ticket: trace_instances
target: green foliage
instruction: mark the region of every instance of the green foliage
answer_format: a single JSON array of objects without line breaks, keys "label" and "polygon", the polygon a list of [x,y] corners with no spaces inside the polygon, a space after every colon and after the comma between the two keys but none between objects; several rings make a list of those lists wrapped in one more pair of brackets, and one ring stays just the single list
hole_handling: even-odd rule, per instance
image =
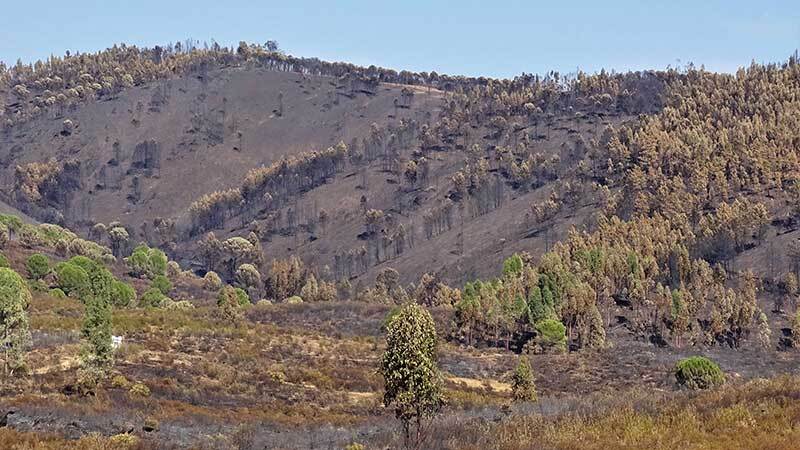
[{"label": "green foliage", "polygon": [[9,230],[15,232],[23,227],[23,222],[17,216],[4,214],[0,214],[0,223]]},{"label": "green foliage", "polygon": [[129,390],[129,394],[133,397],[138,397],[145,398],[150,396],[151,392],[149,388],[145,384],[141,383],[134,383]]},{"label": "green foliage", "polygon": [[138,277],[147,277],[151,278],[160,275],[165,275],[168,263],[168,259],[162,250],[155,248],[149,248],[146,244],[141,244],[134,249],[130,256],[125,260],[130,270],[131,275]]},{"label": "green foliage", "polygon": [[54,288],[49,291],[49,295],[55,298],[59,299],[63,299],[67,298],[67,296],[63,290],[59,288]]},{"label": "green foliage", "polygon": [[433,319],[426,309],[415,303],[406,303],[389,323],[386,338],[387,348],[381,359],[380,372],[385,382],[384,403],[387,407],[394,406],[396,417],[402,422],[405,433],[407,447],[411,442],[410,426],[415,422],[418,437],[422,420],[432,416],[438,412],[443,400],[441,380],[436,358],[437,336]]},{"label": "green foliage", "polygon": [[1,223],[0,224],[0,248],[4,248],[8,243],[10,240],[10,234],[9,230],[7,226]]},{"label": "green foliage", "polygon": [[57,282],[57,286],[67,295],[73,297],[82,297],[89,289],[89,274],[80,266],[72,262],[61,262],[55,267]]},{"label": "green foliage", "polygon": [[566,328],[560,321],[553,319],[546,319],[536,323],[536,332],[537,330],[536,342],[543,350],[547,351],[562,352],[566,350]]},{"label": "green foliage", "polygon": [[98,268],[90,274],[89,282],[90,286],[89,292],[84,296],[85,310],[84,322],[81,330],[84,340],[84,346],[81,352],[81,384],[90,388],[103,378],[113,365],[113,348],[111,336],[112,305],[113,285],[114,279],[111,273],[104,268]]},{"label": "green foliage", "polygon": [[545,285],[545,293],[548,295],[543,295],[541,288],[537,285],[532,288],[527,300],[528,304],[529,317],[528,318],[530,324],[535,324],[546,319],[556,319],[557,317],[554,308],[552,295],[550,294],[550,290]]},{"label": "green foliage", "polygon": [[39,253],[32,255],[27,259],[26,266],[30,280],[40,280],[46,276],[50,271],[50,259],[46,256]]},{"label": "green foliage", "polygon": [[68,260],[68,263],[75,265],[79,267],[85,271],[90,276],[95,273],[101,268],[99,264],[95,261],[87,257],[82,255],[78,255],[73,257]]},{"label": "green foliage", "polygon": [[503,264],[503,274],[505,277],[514,276],[521,274],[523,267],[523,260],[519,254],[515,254],[505,260]]},{"label": "green foliage", "polygon": [[161,290],[155,287],[151,287],[143,293],[139,301],[139,306],[144,307],[162,307],[167,297],[163,293]]},{"label": "green foliage", "polygon": [[299,296],[295,295],[290,297],[285,300],[285,303],[290,304],[299,304],[303,303],[303,298]]},{"label": "green foliage", "polygon": [[694,356],[680,360],[675,367],[675,376],[679,385],[685,386],[691,389],[706,389],[724,384],[725,380],[724,374],[718,365],[710,359],[700,356]]},{"label": "green foliage", "polygon": [[9,268],[10,266],[10,264],[7,258],[4,254],[0,253],[0,268]]},{"label": "green foliage", "polygon": [[119,280],[114,280],[112,284],[112,304],[117,307],[125,307],[130,306],[136,302],[136,292],[132,286]]},{"label": "green foliage", "polygon": [[0,349],[3,349],[4,373],[8,375],[25,368],[25,350],[31,343],[27,310],[31,300],[31,295],[23,279],[13,270],[6,268],[0,268]]},{"label": "green foliage", "polygon": [[395,317],[401,312],[403,306],[393,306],[387,314],[382,323],[382,330],[387,331],[390,324]]},{"label": "green foliage", "polygon": [[169,280],[166,276],[162,275],[158,275],[153,278],[153,280],[151,284],[151,288],[155,288],[162,292],[165,296],[169,294],[173,287],[172,283]]},{"label": "green foliage", "polygon": [[512,396],[517,401],[537,401],[537,395],[533,373],[529,358],[525,356],[521,356],[518,364],[512,376]]},{"label": "green foliage", "polygon": [[239,295],[233,287],[226,285],[218,292],[217,301],[217,305],[219,309],[220,316],[227,322],[238,322],[242,317],[241,304]]},{"label": "green foliage", "polygon": [[250,306],[251,302],[250,298],[246,291],[238,287],[234,289],[237,300],[238,306]]}]

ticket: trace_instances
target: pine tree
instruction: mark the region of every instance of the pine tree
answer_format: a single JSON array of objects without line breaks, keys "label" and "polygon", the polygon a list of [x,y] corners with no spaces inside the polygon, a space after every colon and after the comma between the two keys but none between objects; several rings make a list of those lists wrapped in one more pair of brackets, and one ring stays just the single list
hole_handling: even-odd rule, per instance
[{"label": "pine tree", "polygon": [[83,386],[90,389],[105,377],[108,371],[113,365],[113,347],[111,333],[113,281],[113,277],[109,271],[103,267],[93,266],[89,272],[90,287],[84,299],[85,307],[85,313],[82,334],[84,341],[84,346],[81,353],[81,364],[80,381]]},{"label": "pine tree", "polygon": [[529,358],[521,356],[512,378],[512,395],[515,401],[525,402],[523,401],[533,402],[537,401],[537,395],[534,378]]},{"label": "pine tree", "polygon": [[438,412],[443,400],[441,380],[436,358],[437,336],[433,320],[429,312],[421,306],[414,303],[407,303],[389,322],[386,335],[387,348],[381,359],[380,372],[385,381],[384,403],[387,407],[394,406],[396,416],[402,423],[406,448],[419,448],[424,438],[423,423]]},{"label": "pine tree", "polygon": [[31,300],[31,295],[24,280],[13,270],[6,268],[0,268],[0,345],[4,350],[4,376],[11,376],[16,371],[25,368],[25,349],[31,344],[31,337],[29,329],[29,319],[26,311]]}]

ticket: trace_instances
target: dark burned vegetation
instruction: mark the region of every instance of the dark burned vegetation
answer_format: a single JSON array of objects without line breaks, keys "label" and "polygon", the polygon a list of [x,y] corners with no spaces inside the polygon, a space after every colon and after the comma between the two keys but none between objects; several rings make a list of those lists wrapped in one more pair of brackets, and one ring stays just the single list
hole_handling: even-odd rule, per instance
[{"label": "dark burned vegetation", "polygon": [[[723,448],[735,441],[743,448],[791,448],[797,379],[774,377],[796,369],[800,316],[797,305],[800,246],[797,236],[800,133],[800,64],[795,56],[783,64],[754,65],[726,75],[695,69],[565,76],[557,73],[500,80],[405,72],[290,57],[274,47],[242,44],[237,49],[182,47],[143,49],[121,46],[91,55],[75,55],[0,70],[0,91],[5,97],[0,158],[8,182],[1,201],[28,215],[0,215],[1,274],[9,287],[2,291],[6,424],[0,438],[11,444],[72,445],[76,448],[176,445],[227,448],[387,447],[446,448],[597,448]],[[103,107],[123,118],[100,132]],[[178,139],[164,137],[160,122],[183,130]],[[198,182],[178,190],[187,174]]]}]

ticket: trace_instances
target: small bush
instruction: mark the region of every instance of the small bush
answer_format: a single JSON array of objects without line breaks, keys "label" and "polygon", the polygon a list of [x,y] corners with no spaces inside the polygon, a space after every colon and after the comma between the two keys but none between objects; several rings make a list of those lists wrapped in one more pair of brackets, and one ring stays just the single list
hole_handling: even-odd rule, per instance
[{"label": "small bush", "polygon": [[59,299],[63,299],[67,297],[65,293],[62,289],[58,288],[54,288],[49,291],[49,295],[55,298]]},{"label": "small bush", "polygon": [[222,286],[222,282],[220,277],[214,271],[210,271],[205,274],[203,281],[203,285],[204,289],[211,291],[218,291]]},{"label": "small bush", "polygon": [[10,240],[10,233],[8,228],[5,224],[1,223],[0,224],[0,248],[4,248],[8,243]]},{"label": "small bush", "polygon": [[129,394],[133,397],[149,397],[151,393],[149,388],[145,385],[141,383],[136,383],[131,386],[129,390]]},{"label": "small bush", "polygon": [[166,272],[168,277],[175,279],[181,276],[182,272],[180,266],[177,262],[173,261],[169,261],[167,264],[167,268]]},{"label": "small bush", "polygon": [[132,286],[119,280],[115,280],[112,285],[113,294],[112,295],[112,302],[114,306],[121,307],[126,307],[132,305],[136,300],[136,292]]},{"label": "small bush", "polygon": [[86,256],[80,255],[76,255],[69,259],[68,262],[77,266],[83,269],[87,274],[91,274],[95,272],[99,269],[98,263]]},{"label": "small bush", "polygon": [[114,435],[109,438],[109,443],[112,447],[117,449],[122,448],[128,448],[137,446],[139,443],[139,439],[137,436],[126,433]]},{"label": "small bush", "polygon": [[0,224],[4,225],[8,230],[15,231],[19,230],[23,226],[23,222],[17,217],[13,215],[0,214]]},{"label": "small bush", "polygon": [[167,304],[165,309],[172,310],[178,310],[183,311],[190,310],[195,308],[194,304],[186,300],[181,300],[173,302]]},{"label": "small bush", "polygon": [[74,297],[82,295],[82,293],[89,289],[89,275],[83,268],[71,262],[62,262],[57,265],[55,270],[57,279],[57,285],[66,295]]},{"label": "small bush", "polygon": [[0,254],[0,268],[10,268],[10,264],[6,256],[1,253]]},{"label": "small bush", "polygon": [[111,386],[114,388],[130,389],[132,383],[123,375],[117,375],[112,378],[111,382]]},{"label": "small bush", "polygon": [[285,300],[285,303],[290,304],[298,304],[303,303],[303,299],[299,296],[291,296]]},{"label": "small bush", "polygon": [[167,297],[157,288],[151,287],[143,294],[139,302],[139,306],[144,307],[161,307],[164,303]]},{"label": "small bush", "polygon": [[536,323],[536,329],[537,333],[536,342],[545,351],[549,351],[562,352],[566,350],[566,328],[560,321],[553,319],[546,319]]},{"label": "small bush", "polygon": [[724,374],[718,365],[710,359],[700,356],[693,356],[682,360],[677,363],[675,370],[675,376],[679,385],[687,387],[691,389],[706,389],[724,384],[725,380]]},{"label": "small bush", "polygon": [[151,288],[155,288],[162,292],[165,296],[169,294],[173,287],[172,283],[169,280],[166,276],[162,275],[156,275],[151,284]]},{"label": "small bush", "polygon": [[42,280],[50,271],[50,259],[46,256],[38,253],[33,255],[32,255],[27,259],[26,266],[30,280]]},{"label": "small bush", "polygon": [[167,267],[168,260],[164,252],[158,249],[152,249],[143,244],[135,248],[132,254],[125,260],[130,270],[131,275],[138,277],[154,277],[158,275],[165,275]]},{"label": "small bush", "polygon": [[247,306],[251,305],[251,301],[249,296],[246,291],[240,288],[235,288],[234,290],[236,295],[239,306]]}]

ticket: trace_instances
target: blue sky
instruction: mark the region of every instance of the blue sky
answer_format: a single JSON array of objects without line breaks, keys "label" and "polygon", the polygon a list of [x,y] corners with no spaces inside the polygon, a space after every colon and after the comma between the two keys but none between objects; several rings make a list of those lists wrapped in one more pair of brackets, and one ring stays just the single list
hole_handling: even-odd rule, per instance
[{"label": "blue sky", "polygon": [[542,73],[553,69],[567,74],[579,68],[590,73],[603,68],[620,71],[682,65],[690,61],[716,71],[732,71],[754,59],[759,62],[785,60],[800,44],[800,0],[764,0],[566,1],[396,1],[263,1],[77,0],[65,1],[37,0],[25,2],[2,0],[0,7],[0,60],[13,64],[19,57],[26,62],[67,51],[95,51],[120,42],[149,46],[193,38],[229,45],[242,40],[261,43],[274,38],[287,53],[366,65],[374,64],[392,68],[455,74],[509,77],[523,72]]}]

